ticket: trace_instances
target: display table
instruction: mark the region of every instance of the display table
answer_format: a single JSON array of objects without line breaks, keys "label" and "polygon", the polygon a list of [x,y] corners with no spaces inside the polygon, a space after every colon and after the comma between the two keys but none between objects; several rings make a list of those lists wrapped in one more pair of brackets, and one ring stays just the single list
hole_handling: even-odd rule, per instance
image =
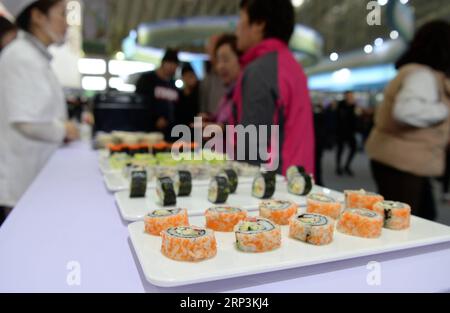
[{"label": "display table", "polygon": [[[106,190],[98,167],[97,154],[85,143],[78,143],[62,148],[55,153],[0,230],[0,292],[241,292],[245,293],[252,292],[442,292],[450,290],[450,243],[442,244],[309,267],[177,288],[158,288],[147,283],[129,239],[127,223],[122,220],[114,201],[113,195]],[[379,263],[375,268],[367,265],[374,261]]]}]

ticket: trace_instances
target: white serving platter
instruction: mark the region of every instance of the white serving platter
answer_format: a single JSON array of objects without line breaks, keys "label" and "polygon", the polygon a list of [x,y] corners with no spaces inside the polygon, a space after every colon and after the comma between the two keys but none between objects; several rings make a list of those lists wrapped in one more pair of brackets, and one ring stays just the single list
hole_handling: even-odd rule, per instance
[{"label": "white serving platter", "polygon": [[[116,192],[128,190],[130,189],[130,183],[129,179],[125,178],[120,171],[110,171],[108,172],[104,172],[103,177],[104,182],[106,187],[109,192]],[[210,179],[204,180],[198,180],[194,179],[192,183],[194,187],[195,186],[208,186],[210,182]],[[239,185],[246,184],[252,184],[254,179],[255,178],[249,177],[239,177]],[[148,183],[148,188],[156,188],[156,180],[154,179]],[[286,179],[282,176],[277,174],[277,183],[283,183]]]},{"label": "white serving platter", "polygon": [[[398,231],[383,230],[382,236],[378,239],[365,239],[348,236],[335,231],[334,241],[330,245],[318,247],[306,244],[295,240],[288,237],[288,227],[282,227],[282,245],[280,249],[266,253],[258,254],[249,254],[238,251],[235,247],[235,233],[215,233],[218,246],[218,251],[215,258],[197,263],[187,263],[174,261],[165,257],[160,251],[162,238],[149,235],[144,232],[144,222],[136,222],[128,226],[130,238],[145,276],[149,283],[161,287],[174,287],[220,280],[315,265],[407,249],[442,243],[450,241],[450,228],[446,226],[413,217],[410,230]],[[190,217],[190,224],[198,226],[203,226],[205,222],[203,217]]]},{"label": "white serving platter", "polygon": [[[115,200],[124,221],[133,222],[141,220],[149,213],[154,210],[163,208],[156,203],[156,193],[155,189],[148,189],[146,198],[131,199],[129,196],[130,191],[123,191],[115,193]],[[177,206],[168,208],[187,208],[189,216],[202,216],[207,209],[216,206],[208,201],[208,186],[194,186],[191,197],[181,197],[177,198]],[[249,211],[257,211],[261,200],[256,198],[252,197],[251,192],[252,185],[240,184],[236,193],[229,196],[226,205],[234,206],[238,206]],[[293,201],[301,206],[306,206],[306,197],[301,197],[289,194],[285,183],[277,183],[276,193],[272,199]],[[333,197],[338,201],[344,202],[344,195],[315,185],[313,192],[318,192],[325,193]]]}]

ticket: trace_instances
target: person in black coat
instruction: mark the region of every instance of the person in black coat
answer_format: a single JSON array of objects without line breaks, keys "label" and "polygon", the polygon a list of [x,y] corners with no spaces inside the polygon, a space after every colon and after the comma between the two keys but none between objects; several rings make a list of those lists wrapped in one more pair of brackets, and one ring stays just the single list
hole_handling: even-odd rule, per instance
[{"label": "person in black coat", "polygon": [[199,81],[196,74],[194,70],[190,64],[185,64],[182,69],[183,88],[180,93],[180,100],[176,106],[175,113],[175,120],[177,125],[185,125],[189,126],[194,122],[194,118],[199,114]]},{"label": "person in black coat", "polygon": [[[336,134],[337,138],[336,171],[337,175],[347,174],[353,177],[353,173],[351,169],[351,164],[354,158],[357,149],[356,138],[356,130],[357,118],[355,110],[356,110],[356,101],[353,92],[349,91],[345,93],[344,101],[339,101],[336,114],[337,120],[337,130]],[[342,157],[345,146],[348,146],[349,152],[344,168],[342,168]]]}]

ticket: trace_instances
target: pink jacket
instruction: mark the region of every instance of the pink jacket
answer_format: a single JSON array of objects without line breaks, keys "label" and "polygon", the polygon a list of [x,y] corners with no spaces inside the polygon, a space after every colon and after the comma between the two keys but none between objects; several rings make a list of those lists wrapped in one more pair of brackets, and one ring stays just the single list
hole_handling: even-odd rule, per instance
[{"label": "pink jacket", "polygon": [[[280,171],[285,175],[288,168],[293,165],[302,166],[310,173],[315,173],[315,152],[313,114],[307,83],[307,79],[301,66],[296,60],[286,44],[277,39],[267,39],[247,52],[241,59],[243,71],[239,80],[233,97],[235,105],[234,121],[244,126],[253,125],[280,125]],[[271,150],[270,154],[277,153]]]}]

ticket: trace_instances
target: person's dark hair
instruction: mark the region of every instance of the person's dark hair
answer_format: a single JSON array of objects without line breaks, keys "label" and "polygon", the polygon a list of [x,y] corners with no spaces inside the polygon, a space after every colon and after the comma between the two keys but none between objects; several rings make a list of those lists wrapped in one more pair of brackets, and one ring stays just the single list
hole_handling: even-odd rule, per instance
[{"label": "person's dark hair", "polygon": [[192,73],[196,75],[196,74],[193,68],[190,63],[185,63],[182,68],[181,73],[183,75],[187,74],[188,73]]},{"label": "person's dark hair", "polygon": [[443,72],[448,77],[450,77],[450,25],[447,21],[436,20],[423,25],[416,33],[407,50],[396,63],[396,68],[398,69],[407,64],[414,63],[425,65],[430,67],[437,71]]},{"label": "person's dark hair", "polygon": [[178,51],[174,49],[167,49],[161,63],[170,62],[174,63],[179,64]]},{"label": "person's dark hair", "polygon": [[43,13],[44,14],[48,14],[48,13],[52,7],[61,2],[63,0],[38,0],[29,6],[17,17],[16,22],[17,26],[23,30],[30,32],[31,24],[31,14],[33,9],[37,9]]},{"label": "person's dark hair", "polygon": [[265,23],[264,38],[277,38],[289,44],[289,42],[294,30],[295,20],[295,15],[294,8],[290,0],[241,0],[240,7],[248,13],[250,23]]},{"label": "person's dark hair", "polygon": [[215,47],[215,49],[214,53],[217,54],[217,52],[221,47],[225,45],[229,45],[232,51],[239,57],[241,54],[237,46],[237,36],[233,34],[224,34],[220,36]]},{"label": "person's dark hair", "polygon": [[[8,32],[9,32],[17,30],[17,27],[11,22],[6,18],[2,16],[0,16],[0,43],[2,39]],[[1,45],[0,47],[0,51],[2,49]]]}]

